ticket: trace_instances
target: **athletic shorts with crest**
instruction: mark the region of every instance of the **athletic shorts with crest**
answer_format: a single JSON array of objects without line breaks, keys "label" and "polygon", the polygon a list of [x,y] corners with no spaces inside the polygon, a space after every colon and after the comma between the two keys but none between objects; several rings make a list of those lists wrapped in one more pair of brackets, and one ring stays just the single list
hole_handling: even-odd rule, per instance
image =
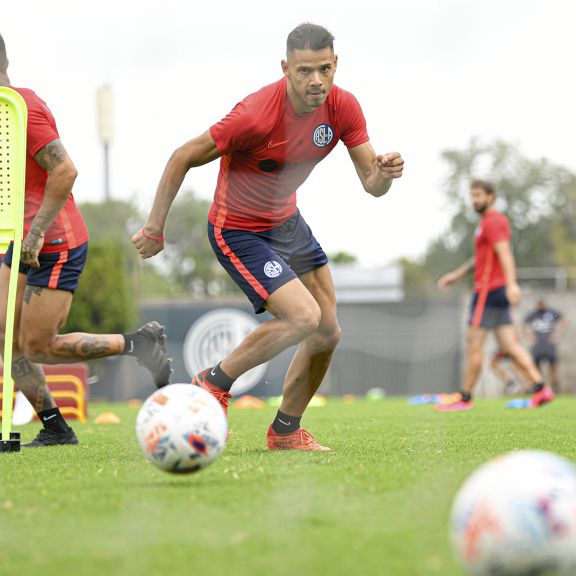
[{"label": "athletic shorts with crest", "polygon": [[279,226],[260,232],[219,228],[208,222],[208,235],[213,249],[222,266],[250,300],[256,313],[264,312],[264,304],[271,294],[290,281],[327,264],[328,258],[298,210],[293,216]]},{"label": "athletic shorts with crest", "polygon": [[[27,275],[27,285],[55,289],[65,290],[74,293],[77,287],[80,275],[86,262],[88,247],[87,242],[74,248],[60,252],[40,253],[38,257],[40,267],[36,269],[20,262],[19,273]],[[2,260],[6,266],[11,267],[13,250],[12,242]]]}]

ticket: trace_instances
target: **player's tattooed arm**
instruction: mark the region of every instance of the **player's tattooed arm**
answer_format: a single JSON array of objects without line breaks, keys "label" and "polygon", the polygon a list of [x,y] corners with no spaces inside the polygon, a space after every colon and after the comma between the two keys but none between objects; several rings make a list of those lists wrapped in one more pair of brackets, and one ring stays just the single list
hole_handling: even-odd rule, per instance
[{"label": "player's tattooed arm", "polygon": [[35,156],[35,160],[48,174],[44,200],[32,224],[30,232],[38,236],[42,236],[53,222],[66,202],[72,190],[72,186],[78,174],[61,141],[57,139],[44,146]]},{"label": "player's tattooed arm", "polygon": [[67,153],[62,143],[58,138],[43,147],[35,156],[36,161],[46,172],[50,172],[65,161],[67,156]]},{"label": "player's tattooed arm", "polygon": [[33,220],[30,230],[22,244],[22,262],[36,268],[39,268],[38,255],[44,243],[45,233],[53,223],[68,199],[77,175],[76,169],[60,140],[56,139],[44,146],[35,156],[35,161],[48,173],[44,197],[41,205]]}]

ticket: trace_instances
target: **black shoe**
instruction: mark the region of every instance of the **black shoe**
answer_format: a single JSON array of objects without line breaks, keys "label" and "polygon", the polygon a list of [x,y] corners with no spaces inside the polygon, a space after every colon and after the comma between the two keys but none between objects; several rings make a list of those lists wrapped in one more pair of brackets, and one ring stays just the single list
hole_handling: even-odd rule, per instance
[{"label": "black shoe", "polygon": [[57,432],[43,428],[40,431],[33,441],[23,444],[22,447],[34,447],[60,445],[77,445],[79,441],[71,427],[67,432]]},{"label": "black shoe", "polygon": [[153,378],[155,385],[159,388],[166,386],[170,383],[170,376],[173,371],[171,365],[172,359],[168,357],[165,345],[166,339],[165,328],[155,321],[151,321],[136,331],[145,337],[147,344],[143,350],[136,356],[138,363],[149,370]]}]

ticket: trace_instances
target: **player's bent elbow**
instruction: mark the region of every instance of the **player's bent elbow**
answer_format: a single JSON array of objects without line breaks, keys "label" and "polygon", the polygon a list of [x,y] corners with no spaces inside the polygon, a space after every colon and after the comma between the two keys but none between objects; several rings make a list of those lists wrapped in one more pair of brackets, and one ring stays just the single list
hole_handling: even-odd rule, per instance
[{"label": "player's bent elbow", "polygon": [[72,182],[74,182],[76,179],[78,175],[78,171],[75,166],[71,163],[64,165],[61,172],[61,176],[66,179]]},{"label": "player's bent elbow", "polygon": [[58,182],[64,189],[71,189],[78,175],[78,172],[75,166],[71,162],[61,164],[49,172],[47,187],[51,188],[53,182]]},{"label": "player's bent elbow", "polygon": [[196,161],[195,154],[192,154],[189,146],[181,146],[175,150],[172,154],[170,158],[169,163],[176,171],[181,172],[179,171],[187,172],[188,170],[196,165]]}]

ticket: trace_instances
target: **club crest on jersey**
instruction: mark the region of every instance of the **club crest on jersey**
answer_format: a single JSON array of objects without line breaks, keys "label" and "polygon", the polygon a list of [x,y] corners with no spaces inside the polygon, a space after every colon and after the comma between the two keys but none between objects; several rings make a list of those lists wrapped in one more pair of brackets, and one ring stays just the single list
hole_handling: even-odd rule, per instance
[{"label": "club crest on jersey", "polygon": [[272,278],[278,277],[282,271],[282,266],[276,261],[272,260],[267,262],[264,266],[264,272],[267,277]]},{"label": "club crest on jersey", "polygon": [[334,131],[332,127],[328,124],[321,124],[315,128],[313,135],[313,140],[314,144],[318,147],[325,147],[329,145],[332,141],[334,136]]}]

